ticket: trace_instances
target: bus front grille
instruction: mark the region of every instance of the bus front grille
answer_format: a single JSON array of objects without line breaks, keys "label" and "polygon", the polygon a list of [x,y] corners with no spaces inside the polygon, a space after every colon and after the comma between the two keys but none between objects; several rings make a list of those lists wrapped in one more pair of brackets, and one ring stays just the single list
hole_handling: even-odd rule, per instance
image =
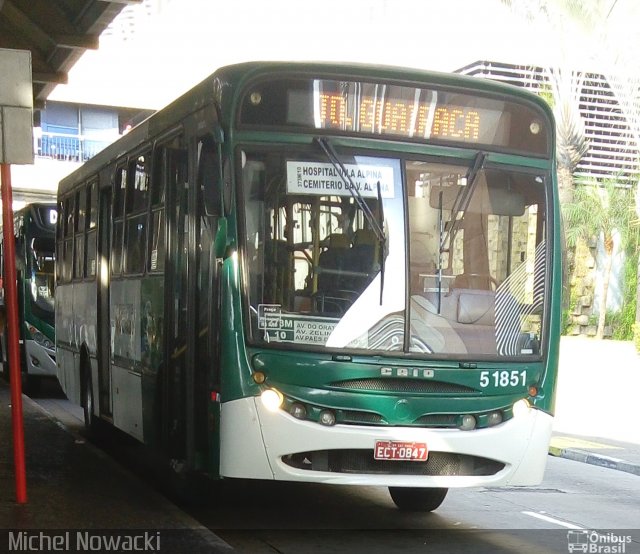
[{"label": "bus front grille", "polygon": [[458,427],[458,421],[461,416],[454,414],[426,414],[415,420],[414,424],[419,426],[439,428],[454,428]]},{"label": "bus front grille", "polygon": [[397,475],[452,476],[487,476],[494,475],[506,467],[503,463],[486,458],[468,455],[442,452],[430,452],[427,461],[403,461],[375,460],[373,450],[353,449],[339,449],[299,453],[283,456],[282,460],[285,464],[298,469],[338,473]]},{"label": "bus front grille", "polygon": [[361,391],[365,390],[370,391],[394,393],[415,393],[438,394],[470,394],[477,393],[476,389],[462,385],[438,381],[434,381],[417,379],[395,378],[362,378],[334,382],[329,385],[332,387],[342,389],[348,389]]}]

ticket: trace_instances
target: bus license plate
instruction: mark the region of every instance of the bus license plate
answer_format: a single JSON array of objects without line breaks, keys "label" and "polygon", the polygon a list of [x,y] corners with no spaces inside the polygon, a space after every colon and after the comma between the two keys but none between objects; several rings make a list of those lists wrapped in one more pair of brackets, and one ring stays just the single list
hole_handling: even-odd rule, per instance
[{"label": "bus license plate", "polygon": [[375,442],[374,459],[379,460],[414,461],[426,461],[428,457],[428,449],[426,443],[378,440]]}]

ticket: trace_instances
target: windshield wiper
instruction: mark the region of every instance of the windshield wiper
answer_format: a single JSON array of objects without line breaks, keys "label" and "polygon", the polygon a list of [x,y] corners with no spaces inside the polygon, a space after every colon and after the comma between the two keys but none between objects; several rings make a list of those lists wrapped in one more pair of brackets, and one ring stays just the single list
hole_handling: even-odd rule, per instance
[{"label": "windshield wiper", "polygon": [[486,158],[485,152],[478,152],[474,160],[473,166],[469,170],[466,176],[466,185],[458,192],[451,210],[451,219],[445,226],[444,233],[441,233],[440,252],[447,251],[444,247],[446,242],[453,234],[459,223],[458,215],[460,212],[464,213],[468,207],[475,185],[478,174],[483,169]]},{"label": "windshield wiper", "polygon": [[384,285],[384,277],[386,246],[386,237],[384,231],[384,219],[382,199],[380,182],[378,181],[377,185],[379,208],[379,221],[377,220],[356,186],[343,163],[339,158],[332,145],[327,138],[321,137],[315,137],[315,140],[323,151],[325,155],[347,187],[357,205],[363,213],[366,220],[375,235],[378,242],[380,255],[381,284],[380,295],[380,306],[382,304]]},{"label": "windshield wiper", "polygon": [[[440,245],[438,255],[437,282],[438,294],[437,313],[441,314],[442,292],[442,254],[450,250],[455,231],[459,223],[458,214],[466,211],[471,200],[478,174],[483,169],[486,158],[486,153],[479,151],[476,155],[473,163],[466,175],[466,185],[458,192],[451,210],[451,219],[445,225],[443,217],[443,192],[439,191],[439,199],[438,203],[439,215],[439,223]],[[445,248],[446,241],[449,240],[449,247]]]}]

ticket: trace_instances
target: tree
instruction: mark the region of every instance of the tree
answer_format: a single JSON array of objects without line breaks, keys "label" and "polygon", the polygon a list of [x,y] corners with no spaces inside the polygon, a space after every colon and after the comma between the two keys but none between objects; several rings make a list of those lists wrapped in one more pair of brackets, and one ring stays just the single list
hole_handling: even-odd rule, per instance
[{"label": "tree", "polygon": [[[500,0],[503,4],[511,8],[513,12],[525,17],[532,22],[541,22],[551,30],[552,37],[557,43],[559,66],[567,66],[572,53],[578,54],[582,67],[590,60],[605,75],[618,102],[619,108],[626,121],[628,129],[640,153],[640,58],[637,54],[640,44],[640,38],[636,24],[640,15],[640,3],[634,0]],[[564,71],[561,81],[564,93],[559,94],[554,90],[554,102],[564,104],[566,99],[570,106],[568,111],[556,104],[553,111],[557,121],[557,136],[558,177],[561,201],[570,200],[573,189],[573,173],[579,157],[571,170],[571,165],[584,147],[584,131],[575,117],[579,103],[579,95],[572,98],[572,82],[575,83],[576,76]],[[636,340],[640,343],[640,281],[639,277],[636,294]],[[636,215],[640,221],[640,181],[636,179]],[[578,41],[579,29],[588,37],[587,41]],[[640,278],[640,256],[637,270]]]},{"label": "tree", "polygon": [[631,239],[631,234],[638,228],[633,226],[635,211],[633,190],[627,186],[621,185],[615,177],[606,180],[602,183],[593,180],[576,188],[572,202],[562,206],[566,224],[566,236],[568,245],[574,247],[579,239],[588,241],[592,238],[602,238],[604,247],[605,256],[598,323],[596,337],[603,338],[605,323],[607,299],[613,261],[614,248],[618,239],[619,244],[624,244]]},{"label": "tree", "polygon": [[548,99],[554,113],[556,124],[556,147],[559,194],[561,203],[571,203],[575,186],[573,174],[578,164],[589,148],[589,143],[585,133],[585,125],[579,109],[585,76],[584,71],[576,70],[575,49],[582,58],[589,58],[588,53],[582,51],[575,38],[576,33],[569,28],[570,24],[590,31],[596,28],[596,23],[604,9],[604,0],[585,2],[581,0],[500,0],[515,13],[532,22],[542,23],[553,30],[552,37],[557,43],[558,56],[553,66],[545,68],[545,77],[551,94]]},{"label": "tree", "polygon": [[[616,72],[608,76],[609,83],[619,104],[620,109],[626,120],[630,134],[634,140],[639,150],[640,156],[640,72],[633,75],[626,76]],[[638,335],[637,339],[640,340],[640,258],[639,256],[637,269],[638,275],[638,280],[636,292],[636,322],[638,330]],[[638,176],[636,176],[636,206],[637,222],[640,222],[640,182]],[[635,246],[640,249],[640,243]]]},{"label": "tree", "polygon": [[585,133],[584,122],[579,110],[580,97],[585,77],[584,73],[567,68],[556,67],[546,69],[547,78],[550,85],[553,99],[552,107],[556,123],[556,149],[559,195],[561,204],[571,203],[574,192],[574,173],[580,161],[589,149],[589,143]]}]

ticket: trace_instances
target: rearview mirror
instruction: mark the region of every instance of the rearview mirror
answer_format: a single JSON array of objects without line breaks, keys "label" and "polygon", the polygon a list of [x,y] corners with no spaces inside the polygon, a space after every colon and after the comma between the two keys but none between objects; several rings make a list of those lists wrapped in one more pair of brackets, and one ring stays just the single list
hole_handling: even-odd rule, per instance
[{"label": "rearview mirror", "polygon": [[[490,185],[478,186],[473,193],[467,208],[467,213],[507,216],[520,216],[524,214],[525,208],[525,200],[523,194],[497,184]],[[442,193],[442,208],[446,210],[452,210],[460,188],[459,186],[433,186],[430,192],[429,203],[431,207],[436,209],[440,207],[440,193]]]}]

